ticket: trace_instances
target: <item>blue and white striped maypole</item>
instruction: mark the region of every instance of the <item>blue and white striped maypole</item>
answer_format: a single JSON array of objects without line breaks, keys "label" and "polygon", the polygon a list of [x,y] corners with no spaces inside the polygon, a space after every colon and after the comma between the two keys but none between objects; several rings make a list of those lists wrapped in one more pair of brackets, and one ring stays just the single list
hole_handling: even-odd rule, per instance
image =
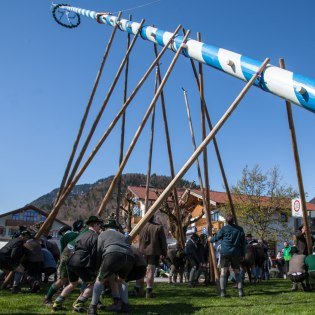
[{"label": "blue and white striped maypole", "polygon": [[[258,80],[256,80],[255,85],[263,90],[271,93],[298,105],[306,109],[315,113],[315,80],[269,64]],[[182,51],[185,56],[215,68],[231,75],[245,81],[249,81],[253,74],[257,72],[262,62],[236,53],[191,39],[187,40],[187,47]],[[139,23],[123,19],[118,22],[118,18],[108,13],[98,13],[94,11],[82,9],[66,5],[59,5],[52,8],[58,7],[66,12],[75,12],[78,16],[82,15],[93,19],[102,24],[106,24],[112,26],[118,25],[120,29],[135,35],[141,24]],[[150,26],[143,26],[140,33],[142,38],[163,46],[165,46],[173,34]],[[170,49],[176,52],[183,40],[183,36],[176,36],[176,37]]]}]

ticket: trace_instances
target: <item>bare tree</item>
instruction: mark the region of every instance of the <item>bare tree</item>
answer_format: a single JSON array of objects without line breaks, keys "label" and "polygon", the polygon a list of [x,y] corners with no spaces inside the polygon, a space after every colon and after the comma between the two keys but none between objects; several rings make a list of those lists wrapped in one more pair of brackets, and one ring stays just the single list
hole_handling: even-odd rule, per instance
[{"label": "bare tree", "polygon": [[[167,215],[169,220],[170,227],[170,231],[173,237],[179,242],[180,240],[180,228],[182,228],[184,236],[186,236],[187,228],[192,224],[200,220],[204,214],[204,209],[197,218],[192,218],[192,212],[195,206],[196,205],[188,205],[188,202],[190,194],[190,189],[186,189],[179,201],[179,206],[181,217],[181,222],[179,222],[175,213],[174,198],[172,193],[168,199],[164,202],[159,210]],[[156,194],[159,195],[159,191],[156,191]]]},{"label": "bare tree", "polygon": [[238,219],[240,220],[240,224],[244,226],[245,230],[250,231],[258,237],[265,240],[269,239],[280,238],[286,239],[291,232],[288,228],[287,220],[290,214],[291,199],[297,196],[297,192],[293,190],[291,186],[286,186],[281,184],[282,178],[278,167],[274,167],[264,174],[257,164],[250,170],[247,165],[243,170],[242,177],[232,189],[236,206]]}]

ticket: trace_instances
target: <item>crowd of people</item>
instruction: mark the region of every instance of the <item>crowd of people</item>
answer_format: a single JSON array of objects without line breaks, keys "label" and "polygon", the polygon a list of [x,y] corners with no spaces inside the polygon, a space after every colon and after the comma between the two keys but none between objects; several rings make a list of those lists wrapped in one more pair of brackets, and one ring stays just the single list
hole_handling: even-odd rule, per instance
[{"label": "crowd of people", "polygon": [[[128,297],[128,282],[136,281],[135,287],[131,294],[140,296],[144,294],[145,279],[146,281],[146,298],[154,297],[153,286],[155,271],[161,260],[167,256],[167,243],[163,227],[155,222],[153,217],[141,232],[139,247],[132,245],[129,236],[116,221],[112,215],[106,222],[96,216],[90,216],[86,221],[80,220],[74,222],[73,227],[64,226],[59,230],[60,240],[60,247],[46,237],[42,237],[38,240],[34,237],[37,232],[21,227],[19,233],[0,250],[0,266],[2,280],[6,279],[2,285],[2,290],[10,286],[9,276],[13,274],[11,290],[13,294],[20,292],[22,283],[29,283],[29,292],[35,293],[39,291],[41,282],[54,275],[54,281],[50,286],[44,298],[44,303],[56,311],[64,308],[64,301],[75,288],[80,284],[80,294],[72,305],[73,311],[78,312],[87,311],[88,314],[97,314],[97,310],[104,307],[101,303],[100,298],[103,293],[109,291],[113,299],[113,303],[105,309],[109,311],[129,313],[130,309]],[[91,300],[87,309],[86,305],[88,300]]]},{"label": "crowd of people", "polygon": [[[80,220],[74,222],[72,227],[64,226],[59,230],[59,247],[51,238],[42,236],[38,241],[35,237],[36,231],[21,226],[19,233],[0,250],[0,262],[2,289],[10,288],[13,294],[20,292],[22,284],[27,283],[29,292],[34,293],[40,290],[42,282],[54,279],[44,297],[44,303],[56,311],[63,309],[67,298],[76,287],[80,286],[80,293],[72,305],[73,311],[94,314],[104,307],[101,302],[101,295],[110,293],[114,302],[105,308],[109,311],[129,313],[131,309],[129,302],[129,295],[154,299],[155,293],[153,289],[155,276],[162,263],[170,284],[187,282],[189,287],[194,287],[199,284],[202,276],[205,284],[211,283],[210,258],[210,245],[215,247],[217,266],[220,270],[219,284],[221,298],[227,297],[227,282],[232,280],[240,298],[245,296],[243,287],[246,270],[250,279],[269,279],[269,272],[275,263],[279,275],[288,278],[292,281],[292,291],[298,290],[299,283],[304,291],[315,289],[315,252],[308,256],[305,235],[305,228],[301,226],[295,236],[294,246],[284,241],[284,248],[278,252],[275,262],[271,260],[268,254],[268,247],[265,242],[254,239],[251,234],[245,235],[243,228],[235,224],[232,216],[227,215],[225,226],[210,238],[205,234],[192,233],[184,246],[178,243],[168,247],[163,227],[151,218],[141,231],[139,237],[139,246],[132,245],[130,237],[112,215],[106,222],[96,216],[90,216],[86,221]],[[135,282],[134,288],[128,292],[128,284],[131,280]],[[252,268],[247,270],[248,265]]]}]

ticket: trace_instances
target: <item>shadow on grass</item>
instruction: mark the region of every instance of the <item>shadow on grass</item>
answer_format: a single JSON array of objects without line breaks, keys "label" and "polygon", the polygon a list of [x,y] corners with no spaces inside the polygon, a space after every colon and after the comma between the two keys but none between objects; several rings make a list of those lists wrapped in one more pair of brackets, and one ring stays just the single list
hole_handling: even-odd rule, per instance
[{"label": "shadow on grass", "polygon": [[162,314],[165,315],[172,314],[181,315],[192,314],[200,310],[201,308],[202,307],[193,306],[192,304],[184,303],[170,303],[164,304],[163,303],[156,305],[156,304],[134,305],[132,307],[132,314],[137,314],[158,315]]}]

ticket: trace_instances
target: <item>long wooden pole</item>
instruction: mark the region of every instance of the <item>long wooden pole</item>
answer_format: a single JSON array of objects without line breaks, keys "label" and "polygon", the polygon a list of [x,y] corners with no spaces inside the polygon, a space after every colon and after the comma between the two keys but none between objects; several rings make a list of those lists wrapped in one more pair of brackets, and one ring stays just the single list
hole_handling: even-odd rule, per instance
[{"label": "long wooden pole", "polygon": [[270,59],[267,58],[258,70],[247,83],[240,93],[208,135],[195,151],[170,183],[157,199],[144,216],[133,229],[130,234],[132,241],[159,208],[170,192],[177,183],[184,175],[198,157],[203,151],[204,147],[208,145],[209,143],[224,124],[236,108],[247,92],[254,83],[256,79],[260,76],[261,72],[265,69]]},{"label": "long wooden pole", "polygon": [[[121,164],[123,157],[124,147],[125,131],[125,127],[126,113],[124,112],[122,116],[121,133],[120,146],[119,165]],[[127,99],[128,80],[129,66],[129,55],[126,62],[125,71],[124,84],[123,99],[123,103],[125,103]],[[119,223],[120,201],[121,203],[121,187],[122,181],[120,176],[118,180],[117,189],[117,200],[116,215],[116,219]],[[130,37],[131,39],[130,33],[128,33],[127,38],[127,51],[130,45]],[[130,14],[129,16],[129,20],[132,20],[132,16]]]},{"label": "long wooden pole", "polygon": [[[168,155],[171,175],[172,180],[175,176],[175,172],[173,158],[171,143],[170,139],[168,123],[166,109],[164,93],[163,89],[160,96],[161,98],[162,114],[163,116],[164,128],[166,140]],[[179,235],[180,241],[182,248],[184,248],[185,242],[185,237],[182,224],[182,218],[180,210],[177,191],[176,187],[174,187],[173,191],[175,212],[177,220]],[[161,82],[161,76],[160,67],[158,67],[158,78],[160,84]],[[156,44],[155,43],[154,48],[155,56],[159,55],[158,54],[158,49]]]},{"label": "long wooden pole", "polygon": [[[184,88],[181,89],[183,89],[185,105],[186,105],[186,109],[188,120],[191,137],[194,150],[195,152],[197,148],[194,130],[192,122],[191,115],[190,107],[188,99],[187,92]],[[198,178],[199,184],[201,191],[202,196],[204,196],[204,187],[202,178],[201,169],[198,157],[195,161],[197,169]],[[206,208],[205,201],[205,196],[203,199],[204,208]]]},{"label": "long wooden pole", "polygon": [[[214,138],[213,142],[218,161],[219,166],[224,184],[224,185],[227,195],[230,207],[231,213],[233,217],[235,224],[238,224],[238,222],[235,207],[233,201],[232,196],[227,179],[221,156],[218,145],[217,140]],[[205,102],[205,112],[209,128],[212,130],[213,126],[211,122],[209,113]]]},{"label": "long wooden pole", "polygon": [[[147,211],[149,199],[150,180],[151,176],[152,159],[153,149],[154,138],[155,128],[155,116],[156,106],[155,106],[152,113],[151,122],[151,128],[150,141],[149,150],[148,163],[147,172],[146,183],[145,200],[145,204],[144,213]],[[154,94],[157,92],[158,84],[157,78],[158,74],[158,67],[156,67],[155,81],[154,84]]]},{"label": "long wooden pole", "polygon": [[72,181],[66,188],[62,195],[39,230],[36,235],[36,240],[45,232],[49,230],[53,222],[57,215],[60,208],[67,197],[84,172],[99,150],[108,136],[131,102],[152,71],[163,55],[166,51],[169,44],[171,44],[182,25],[179,25],[176,29],[172,36],[169,40],[167,45],[162,49],[159,55],[152,63],[140,80],[125,103],[123,105],[120,111],[113,120],[95,147],[86,161],[78,172],[75,176]]},{"label": "long wooden pole", "polygon": [[112,181],[110,186],[105,196],[102,201],[100,206],[98,210],[98,215],[101,215],[105,208],[110,198],[116,183],[118,177],[122,172],[129,158],[146,123],[148,118],[154,107],[160,95],[162,90],[170,75],[180,54],[186,43],[188,36],[186,35],[183,40],[183,42],[180,46],[173,59],[160,85],[151,102],[147,111],[144,116],[140,125],[137,130],[135,135],[131,142],[131,143],[119,168],[115,176]]},{"label": "long wooden pole", "polygon": [[[208,235],[212,236],[212,228],[210,204],[210,190],[209,179],[208,166],[207,147],[204,148],[203,155],[204,170],[205,186],[205,205]],[[201,112],[202,137],[203,141],[206,137],[206,128],[205,113],[204,90],[204,85],[203,74],[202,63],[199,63],[199,90],[200,94]],[[215,277],[215,281],[218,282],[219,278],[219,274],[216,265],[215,252],[213,246],[209,241],[210,257],[211,261],[210,268],[211,278]],[[201,42],[201,35],[198,31],[197,36],[198,41]]]},{"label": "long wooden pole", "polygon": [[[214,146],[219,166],[221,174],[224,184],[228,199],[231,211],[235,224],[237,224],[237,217],[234,205],[232,198],[232,195],[230,191],[229,185],[223,164],[218,144],[216,138],[214,138],[213,141]],[[199,77],[194,62],[191,58],[190,61],[196,82],[199,90],[200,90],[199,79]],[[212,131],[213,127],[205,99],[203,99],[205,111],[206,116],[209,128]],[[184,32],[185,34],[185,29]]]},{"label": "long wooden pole", "polygon": [[[98,87],[101,76],[103,72],[104,66],[106,61],[116,33],[118,25],[116,24],[112,32],[106,47],[96,78],[95,82],[93,86],[92,91],[81,122],[70,156],[67,164],[66,169],[61,182],[56,199],[55,198],[54,206],[59,198],[63,190],[71,168],[75,154],[76,154],[77,148],[82,135],[89,112],[94,99],[95,94]],[[120,19],[122,13],[120,11],[117,18]]]},{"label": "long wooden pole", "polygon": [[[211,213],[210,208],[207,208],[207,206],[205,192],[202,178],[200,164],[198,158],[197,158],[195,162],[196,162],[198,176],[199,184],[201,190],[203,203],[203,208],[205,209],[206,213],[207,222],[208,230],[208,235],[213,235],[211,234],[210,234],[208,217],[211,217]],[[194,131],[191,117],[190,108],[187,95],[187,92],[183,89],[186,108],[189,125],[192,141],[193,146],[195,151],[196,151],[197,147],[195,139]],[[211,265],[215,278],[216,283],[219,279],[219,275],[218,271],[216,267],[216,262],[214,249],[212,243],[209,242],[210,256],[211,262],[210,267]]]},{"label": "long wooden pole", "polygon": [[[296,172],[297,177],[298,181],[299,192],[302,206],[303,222],[305,229],[305,236],[306,236],[308,255],[312,254],[312,240],[308,220],[306,201],[304,188],[301,168],[298,148],[296,135],[294,122],[291,104],[290,102],[285,100],[287,112],[288,120],[290,131],[292,143],[292,147],[294,156]],[[284,59],[281,58],[279,61],[280,67],[285,70],[285,64]]]},{"label": "long wooden pole", "polygon": [[140,24],[140,28],[134,37],[131,43],[128,48],[126,53],[118,69],[111,85],[109,89],[101,107],[97,115],[87,136],[83,146],[67,181],[66,187],[70,184],[74,177],[79,167],[81,162],[90,142],[99,123],[102,117],[104,111],[109,101],[118,81],[131,52],[139,36],[141,28],[145,21],[146,20],[142,20]]},{"label": "long wooden pole", "polygon": [[[212,235],[211,210],[210,212],[210,191],[209,179],[208,166],[207,147],[205,147],[203,151],[203,155],[204,173],[205,184],[206,208],[206,215],[208,226],[208,235]],[[198,75],[200,99],[201,111],[201,119],[202,135],[202,139],[203,141],[206,137],[205,112],[204,93],[204,89],[203,72],[202,65],[203,64],[199,63],[199,73]],[[197,39],[200,43],[201,41],[201,35],[198,31],[197,35]]]}]

